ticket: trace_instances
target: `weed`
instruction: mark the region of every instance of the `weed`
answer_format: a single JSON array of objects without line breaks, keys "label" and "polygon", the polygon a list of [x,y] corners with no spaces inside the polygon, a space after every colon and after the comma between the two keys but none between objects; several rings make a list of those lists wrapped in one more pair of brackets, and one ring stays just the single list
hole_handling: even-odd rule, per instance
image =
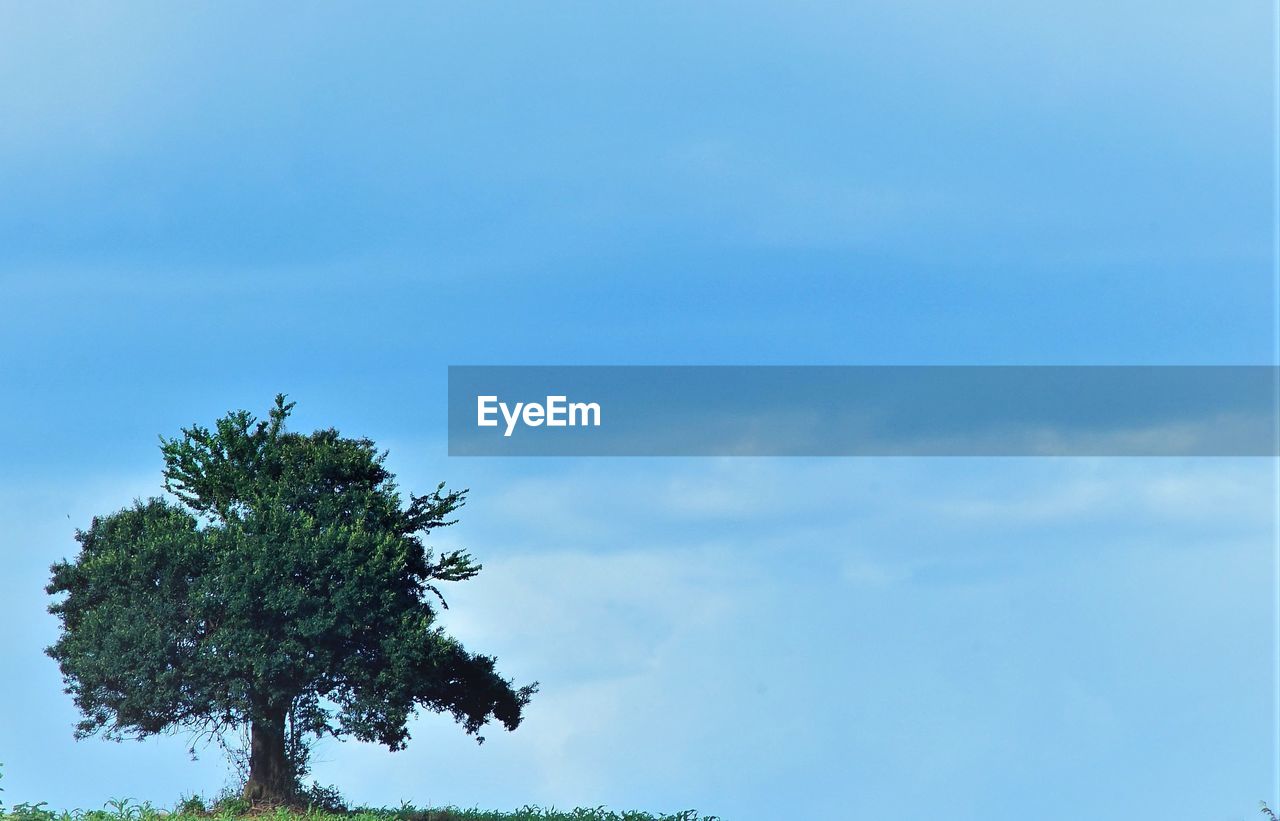
[{"label": "weed", "polygon": [[[304,811],[283,808],[257,809],[238,799],[224,798],[208,807],[200,797],[190,796],[182,799],[174,812],[169,813],[144,803],[140,804],[124,799],[113,800],[100,810],[56,812],[43,803],[14,805],[7,813],[0,812],[0,821],[232,821],[236,819],[251,819],[255,821],[720,821],[716,816],[706,816],[690,810],[672,814],[655,814],[631,811],[618,812],[601,807],[564,810],[527,806],[510,813],[453,807],[420,808],[405,804],[395,809],[363,808],[331,812],[315,805]],[[336,797],[336,791],[331,788],[316,789],[313,798],[327,801]]]}]

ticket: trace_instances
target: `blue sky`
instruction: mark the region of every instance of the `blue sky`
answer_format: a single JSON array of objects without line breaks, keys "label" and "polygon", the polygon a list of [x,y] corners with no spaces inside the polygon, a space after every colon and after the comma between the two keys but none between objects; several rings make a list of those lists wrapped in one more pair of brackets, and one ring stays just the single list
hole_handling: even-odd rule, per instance
[{"label": "blue sky", "polygon": [[41,649],[54,635],[41,590],[49,564],[74,550],[73,528],[159,488],[158,435],[290,392],[299,428],[331,425],[384,443],[407,488],[444,480],[474,489],[463,523],[447,535],[486,562],[486,573],[456,592],[450,625],[516,675],[544,682],[524,728],[477,748],[443,718],[421,718],[410,750],[395,755],[353,743],[324,747],[317,775],[364,801],[697,807],[731,817],[904,817],[930,807],[951,818],[1247,818],[1274,788],[1274,466],[1261,460],[464,460],[445,456],[445,381],[447,364],[1251,364],[1272,362],[1272,10],[1261,3],[803,4],[276,5],[48,4],[0,9],[0,673],[0,750],[6,799],[89,807],[119,795],[169,802],[182,792],[217,790],[226,775],[213,750],[192,764],[178,739],[123,745],[71,739],[74,713]]}]

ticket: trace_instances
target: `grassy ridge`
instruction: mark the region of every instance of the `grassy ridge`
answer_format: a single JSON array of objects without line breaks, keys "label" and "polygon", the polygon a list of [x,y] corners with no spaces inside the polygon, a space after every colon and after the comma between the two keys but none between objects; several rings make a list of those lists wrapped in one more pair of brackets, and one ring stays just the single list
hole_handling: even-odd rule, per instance
[{"label": "grassy ridge", "polygon": [[546,809],[530,806],[509,812],[455,808],[419,808],[404,806],[395,810],[362,808],[343,812],[312,810],[304,811],[281,808],[266,810],[249,810],[233,802],[204,811],[196,810],[189,800],[173,812],[157,808],[149,804],[136,804],[126,801],[113,801],[103,810],[54,811],[43,804],[20,804],[8,809],[0,808],[0,821],[242,821],[247,818],[256,821],[720,821],[716,817],[701,815],[693,810],[670,814],[655,814],[633,811],[613,811],[602,807],[567,810]]},{"label": "grassy ridge", "polygon": [[432,809],[404,808],[395,810],[379,809],[362,809],[341,813],[279,809],[238,815],[227,812],[213,812],[197,814],[159,810],[148,805],[120,807],[114,804],[111,809],[84,811],[53,811],[42,805],[20,805],[7,811],[0,810],[0,821],[241,821],[246,818],[255,821],[719,821],[713,816],[703,816],[692,810],[673,814],[656,814],[632,811],[613,811],[603,808],[580,808],[564,811],[551,808],[526,807],[510,812],[491,811],[450,807]]},{"label": "grassy ridge", "polygon": [[[634,811],[613,811],[602,807],[561,810],[528,806],[509,812],[454,808],[419,808],[406,804],[396,809],[348,808],[336,789],[313,785],[304,795],[314,808],[305,811],[285,808],[255,809],[237,796],[225,794],[210,807],[197,796],[185,798],[171,811],[126,799],[118,799],[108,802],[104,809],[59,811],[48,808],[46,803],[22,803],[6,808],[0,787],[0,821],[239,821],[246,818],[255,821],[722,821],[718,817],[687,810],[671,814],[656,814]],[[0,767],[0,781],[4,773]]]}]

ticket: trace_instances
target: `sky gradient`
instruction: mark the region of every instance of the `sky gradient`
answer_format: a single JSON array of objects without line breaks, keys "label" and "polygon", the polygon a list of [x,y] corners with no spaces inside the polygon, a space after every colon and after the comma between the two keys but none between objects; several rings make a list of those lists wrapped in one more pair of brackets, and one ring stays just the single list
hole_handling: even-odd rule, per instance
[{"label": "sky gradient", "polygon": [[73,529],[161,488],[157,437],[240,407],[264,413],[276,391],[297,400],[296,429],[331,426],[384,444],[403,487],[470,486],[473,500],[439,544],[468,546],[487,568],[453,593],[447,624],[511,675],[544,685],[523,727],[477,747],[444,717],[422,717],[404,753],[352,743],[322,746],[316,776],[363,802],[697,808],[729,818],[902,818],[932,811],[951,819],[1242,819],[1277,796],[1274,725],[1275,463],[1258,459],[467,460],[445,455],[446,366],[454,364],[1264,364],[1273,363],[1273,9],[1265,3],[1081,2],[854,4],[379,4],[48,4],[0,8],[0,664],[0,799],[92,808],[121,795],[171,804],[181,793],[217,791],[227,776],[215,750],[189,762],[181,737],[128,745],[71,739],[75,713],[42,649],[55,635],[42,589],[51,563],[74,552]]}]

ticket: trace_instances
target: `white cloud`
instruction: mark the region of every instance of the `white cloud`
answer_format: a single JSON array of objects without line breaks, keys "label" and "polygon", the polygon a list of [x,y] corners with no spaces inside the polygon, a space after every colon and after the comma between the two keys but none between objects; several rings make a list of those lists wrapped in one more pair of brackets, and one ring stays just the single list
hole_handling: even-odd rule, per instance
[{"label": "white cloud", "polygon": [[[784,805],[820,812],[837,800],[862,813],[893,814],[910,791],[903,779],[927,762],[921,788],[955,792],[958,801],[994,800],[992,790],[1031,788],[1049,771],[1081,779],[1095,770],[1060,759],[1087,740],[1104,768],[1141,751],[1159,758],[1145,773],[1176,773],[1194,746],[1233,745],[1235,768],[1208,787],[1257,782],[1246,761],[1265,748],[1264,730],[1245,722],[1266,696],[1273,480],[1265,460],[723,460],[609,460],[521,465],[518,477],[491,463],[464,463],[475,498],[441,544],[470,546],[486,566],[477,579],[451,588],[445,624],[473,650],[497,655],[504,674],[543,685],[516,734],[490,728],[480,748],[441,715],[418,718],[409,750],[395,754],[355,743],[323,745],[317,778],[342,784],[356,800],[391,804],[401,799],[490,805],[602,803],[672,809],[687,805],[746,819]],[[1188,698],[1216,698],[1213,723],[1191,723],[1154,754],[1140,735]],[[153,480],[94,482],[71,494],[87,509],[124,504]],[[988,784],[993,767],[1007,774],[1005,784]],[[1134,794],[1153,785],[1135,773]]]}]

